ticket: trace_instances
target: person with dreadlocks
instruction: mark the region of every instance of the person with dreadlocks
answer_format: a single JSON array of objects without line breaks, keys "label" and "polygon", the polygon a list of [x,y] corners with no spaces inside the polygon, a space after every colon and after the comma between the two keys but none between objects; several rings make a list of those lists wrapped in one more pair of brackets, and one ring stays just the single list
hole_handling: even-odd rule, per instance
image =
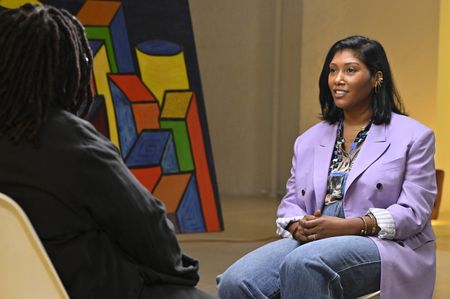
[{"label": "person with dreadlocks", "polygon": [[52,7],[27,4],[17,9],[3,11],[0,16],[0,191],[15,199],[24,210],[35,228],[70,297],[76,298],[211,298],[207,294],[193,287],[198,281],[198,262],[181,252],[173,227],[167,217],[162,203],[151,195],[133,176],[123,162],[116,148],[87,122],[82,119],[88,112],[93,99],[90,83],[93,59],[83,27],[77,19],[65,10]]}]

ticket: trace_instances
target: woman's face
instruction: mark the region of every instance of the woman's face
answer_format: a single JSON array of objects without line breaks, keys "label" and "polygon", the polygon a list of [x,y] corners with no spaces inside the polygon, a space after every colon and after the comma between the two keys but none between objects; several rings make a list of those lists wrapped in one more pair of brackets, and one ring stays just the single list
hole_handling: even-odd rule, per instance
[{"label": "woman's face", "polygon": [[336,106],[344,110],[344,112],[351,112],[366,111],[370,106],[371,98],[375,83],[375,79],[371,75],[368,69],[364,63],[356,57],[353,51],[349,49],[345,49],[336,53],[329,65],[330,71],[328,77],[328,84]]}]

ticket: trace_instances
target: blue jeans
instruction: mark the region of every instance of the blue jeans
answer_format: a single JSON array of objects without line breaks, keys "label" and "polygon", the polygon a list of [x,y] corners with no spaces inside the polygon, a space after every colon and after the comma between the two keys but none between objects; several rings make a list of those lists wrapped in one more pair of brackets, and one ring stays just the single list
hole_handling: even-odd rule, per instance
[{"label": "blue jeans", "polygon": [[[380,286],[380,258],[378,250],[374,242],[368,237],[348,235],[328,238],[310,242],[304,244],[292,239],[282,239],[263,246],[249,253],[234,263],[222,274],[217,277],[218,282],[219,296],[224,299],[262,298],[305,299],[354,298],[378,290]],[[341,201],[324,207],[322,215],[344,217]]]}]

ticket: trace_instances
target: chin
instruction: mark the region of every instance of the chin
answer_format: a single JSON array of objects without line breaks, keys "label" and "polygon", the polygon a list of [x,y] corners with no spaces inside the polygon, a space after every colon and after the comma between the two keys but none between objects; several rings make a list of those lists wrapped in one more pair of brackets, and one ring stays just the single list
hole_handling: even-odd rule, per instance
[{"label": "chin", "polygon": [[346,103],[345,103],[341,100],[334,100],[334,103],[336,107],[340,109],[345,110],[347,107]]}]

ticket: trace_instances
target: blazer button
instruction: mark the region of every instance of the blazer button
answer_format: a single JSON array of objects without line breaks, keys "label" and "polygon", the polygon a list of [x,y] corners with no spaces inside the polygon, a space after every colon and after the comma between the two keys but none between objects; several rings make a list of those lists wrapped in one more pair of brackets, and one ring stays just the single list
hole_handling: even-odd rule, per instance
[{"label": "blazer button", "polygon": [[305,190],[303,188],[301,191],[302,196],[306,195],[305,194]]},{"label": "blazer button", "polygon": [[383,189],[383,185],[381,183],[377,183],[376,186],[376,187],[378,190],[382,190]]}]

